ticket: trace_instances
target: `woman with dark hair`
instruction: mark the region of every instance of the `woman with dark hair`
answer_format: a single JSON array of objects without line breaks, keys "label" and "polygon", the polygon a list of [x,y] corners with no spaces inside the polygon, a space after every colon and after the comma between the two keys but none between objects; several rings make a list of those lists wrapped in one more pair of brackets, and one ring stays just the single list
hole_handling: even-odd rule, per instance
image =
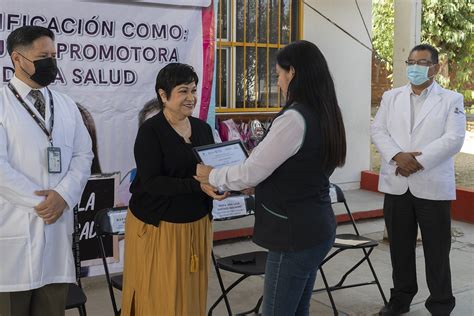
[{"label": "woman with dark hair", "polygon": [[137,173],[130,187],[131,195],[126,223],[123,297],[122,302],[122,315],[205,315],[212,235],[211,212],[212,200],[208,195],[220,199],[209,188],[211,186],[201,184],[193,178],[197,160],[192,151],[192,147],[214,143],[211,128],[204,122],[191,116],[197,100],[196,95],[197,75],[191,66],[174,62],[161,69],[157,77],[155,89],[162,111],[145,121],[139,129],[134,148]]},{"label": "woman with dark hair", "polygon": [[222,190],[240,190],[255,186],[256,205],[254,234],[253,239],[255,243],[269,250],[265,275],[263,310],[263,315],[308,315],[310,299],[318,267],[333,245],[335,236],[336,223],[329,194],[329,178],[335,168],[345,164],[346,146],[344,126],[333,83],[325,58],[315,44],[305,41],[297,41],[288,45],[277,54],[278,85],[286,99],[286,104],[273,121],[266,136],[252,152],[247,160],[240,165],[225,167],[214,169],[208,166],[198,165],[196,178],[202,183],[209,184]]}]

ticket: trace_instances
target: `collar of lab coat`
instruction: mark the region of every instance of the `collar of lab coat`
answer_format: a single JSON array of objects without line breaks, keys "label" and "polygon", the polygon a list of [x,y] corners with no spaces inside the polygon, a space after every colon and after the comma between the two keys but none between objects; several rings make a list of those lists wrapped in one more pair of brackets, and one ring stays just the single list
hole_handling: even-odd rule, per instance
[{"label": "collar of lab coat", "polygon": [[[434,81],[432,85],[431,85],[426,89],[432,89],[428,91],[428,95],[418,115],[417,116],[413,126],[412,132],[414,132],[417,127],[441,100],[441,96],[439,95],[443,93],[443,88],[438,84]],[[412,89],[410,84],[406,84],[404,93],[405,95],[404,100],[410,104],[410,93],[412,93]],[[406,111],[406,119],[409,119],[410,111]]]},{"label": "collar of lab coat", "polygon": [[[432,84],[423,90],[421,94],[419,96],[425,95],[424,94],[428,96],[431,92],[436,83],[437,82],[433,81]],[[410,84],[409,83],[410,89],[410,94],[412,94],[416,95],[413,91],[413,90]]]},{"label": "collar of lab coat", "polygon": [[[441,86],[435,81],[433,81],[433,83],[423,91],[428,90],[427,93],[428,93],[428,97],[433,94],[439,94],[443,92],[443,90]],[[405,92],[409,95],[414,92],[413,91],[410,83],[408,83],[405,87]]]},{"label": "collar of lab coat", "polygon": [[[30,91],[34,89],[32,88],[24,82],[14,75],[10,82],[12,82],[11,83],[17,91],[21,97],[21,98],[26,99],[30,92]],[[45,90],[46,88],[44,87],[40,89],[39,89],[45,97]]]}]

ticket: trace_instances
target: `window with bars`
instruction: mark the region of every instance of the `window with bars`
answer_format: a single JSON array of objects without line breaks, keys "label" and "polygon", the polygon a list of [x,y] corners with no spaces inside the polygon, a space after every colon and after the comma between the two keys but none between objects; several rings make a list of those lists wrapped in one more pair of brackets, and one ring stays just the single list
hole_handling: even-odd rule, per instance
[{"label": "window with bars", "polygon": [[218,0],[216,30],[217,34],[216,73],[216,112],[274,111],[281,107],[284,101],[277,86],[276,61],[276,54],[279,48],[297,39],[298,33],[299,0]]}]

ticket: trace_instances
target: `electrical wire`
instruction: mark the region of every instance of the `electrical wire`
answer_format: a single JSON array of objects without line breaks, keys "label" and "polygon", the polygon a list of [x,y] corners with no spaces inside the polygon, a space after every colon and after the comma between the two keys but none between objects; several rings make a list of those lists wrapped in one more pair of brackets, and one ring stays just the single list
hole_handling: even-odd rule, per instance
[{"label": "electrical wire", "polygon": [[373,42],[369,31],[366,23],[359,6],[358,1],[359,0],[354,0],[358,10],[360,16],[362,21],[367,34],[369,40],[371,44],[372,49],[373,51]]},{"label": "electrical wire", "polygon": [[311,9],[318,14],[337,28],[354,40],[362,46],[374,54],[381,60],[385,62],[389,63],[389,61],[382,57],[373,47],[373,42],[371,37],[366,23],[363,17],[357,0],[355,0],[355,2],[361,18],[367,34],[372,47],[370,47],[365,44],[353,35],[340,26],[314,7],[309,4],[305,1],[303,3]]}]

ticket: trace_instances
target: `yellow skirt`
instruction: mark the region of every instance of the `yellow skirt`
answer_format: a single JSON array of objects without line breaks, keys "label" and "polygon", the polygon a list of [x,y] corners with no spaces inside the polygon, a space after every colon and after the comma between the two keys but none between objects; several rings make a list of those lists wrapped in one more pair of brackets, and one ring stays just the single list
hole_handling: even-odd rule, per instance
[{"label": "yellow skirt", "polygon": [[129,211],[127,215],[125,233],[124,276],[123,282],[122,309],[121,315],[136,315],[141,316],[168,315],[185,316],[206,315],[206,309],[209,269],[211,263],[212,225],[208,216],[192,223],[173,223],[161,221],[159,227],[147,224],[138,219]]}]

